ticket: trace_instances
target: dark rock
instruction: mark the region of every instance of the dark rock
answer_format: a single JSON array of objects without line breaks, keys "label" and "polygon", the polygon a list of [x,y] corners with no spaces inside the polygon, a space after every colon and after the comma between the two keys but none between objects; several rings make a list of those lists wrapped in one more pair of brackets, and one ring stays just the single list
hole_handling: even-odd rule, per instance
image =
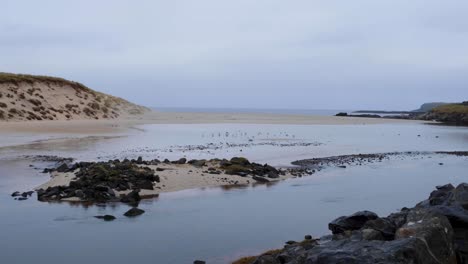
[{"label": "dark rock", "polygon": [[68,172],[69,170],[69,168],[67,164],[65,163],[62,164],[58,167],[57,167],[56,171],[62,173]]},{"label": "dark rock", "polygon": [[228,166],[223,169],[225,169],[225,173],[229,175],[237,175],[242,176],[250,173],[250,169],[241,165],[234,164],[229,166]]},{"label": "dark rock", "polygon": [[347,263],[356,264],[410,264],[445,264],[468,263],[467,253],[468,229],[467,219],[468,215],[468,184],[461,184],[455,188],[450,185],[438,186],[436,191],[431,194],[429,199],[420,203],[414,208],[403,208],[400,212],[392,214],[384,218],[379,218],[373,213],[365,211],[354,214],[348,217],[341,217],[331,223],[330,229],[336,234],[331,237],[327,236],[322,238],[318,244],[315,240],[308,240],[298,243],[291,242],[282,249],[265,254],[257,258],[253,263],[296,264],[302,263],[313,264],[343,264]]},{"label": "dark rock", "polygon": [[303,238],[305,238],[305,240],[312,240],[312,236],[311,235],[307,235]]},{"label": "dark rock", "polygon": [[184,164],[188,161],[187,160],[186,158],[182,158],[176,161],[171,162],[174,164]]},{"label": "dark rock", "polygon": [[377,231],[381,235],[383,239],[381,240],[393,240],[395,235],[396,230],[396,226],[392,221],[385,218],[378,218],[376,219],[367,221],[362,228],[363,229],[368,229]]},{"label": "dark rock", "polygon": [[75,190],[75,196],[79,198],[85,198],[84,192],[82,190],[78,189],[79,190]]},{"label": "dark rock", "polygon": [[329,228],[332,232],[334,234],[339,234],[344,232],[347,231],[357,230],[361,228],[365,225],[367,221],[376,219],[378,218],[377,214],[374,213],[369,211],[362,211],[354,214],[350,216],[343,216],[341,217],[336,219],[330,223],[329,224]]},{"label": "dark rock", "polygon": [[345,112],[341,112],[335,115],[336,116],[347,116],[349,115]]},{"label": "dark rock", "polygon": [[255,260],[252,264],[279,264],[282,262],[277,261],[273,256],[269,255],[263,255],[261,256]]},{"label": "dark rock", "polygon": [[192,263],[195,264],[206,264],[206,262],[204,262],[206,261],[196,260]]},{"label": "dark rock", "polygon": [[276,172],[270,171],[272,172],[268,172],[268,178],[270,178],[274,179],[279,178],[279,174]]},{"label": "dark rock", "polygon": [[137,164],[143,164],[143,158],[140,156],[139,156],[136,161]]},{"label": "dark rock", "polygon": [[190,160],[188,163],[196,167],[200,167],[198,168],[205,166],[206,162],[206,160]]},{"label": "dark rock", "polygon": [[17,197],[19,198],[14,198],[19,201],[23,201],[29,199],[26,197]]},{"label": "dark rock", "polygon": [[141,209],[134,207],[132,208],[125,213],[124,216],[131,217],[135,217],[140,215],[144,213],[145,213],[145,211]]},{"label": "dark rock", "polygon": [[17,191],[13,193],[12,192],[11,197],[13,197],[21,196],[21,193],[18,191]]},{"label": "dark rock", "polygon": [[140,195],[138,190],[134,190],[129,193],[125,195],[121,195],[120,201],[124,203],[127,203],[133,205],[138,205],[138,204],[141,199]]},{"label": "dark rock", "polygon": [[142,181],[144,182],[140,182],[137,186],[138,188],[148,190],[154,190],[153,182],[149,181]]},{"label": "dark rock", "polygon": [[235,157],[231,159],[230,162],[232,164],[244,166],[250,165],[249,159],[248,161],[246,158],[242,157]]},{"label": "dark rock", "polygon": [[263,183],[267,183],[271,181],[266,178],[258,176],[253,176],[252,178],[258,182]]},{"label": "dark rock", "polygon": [[99,219],[103,219],[105,221],[112,221],[116,219],[116,217],[112,215],[105,215],[101,216],[95,216],[95,218]]}]

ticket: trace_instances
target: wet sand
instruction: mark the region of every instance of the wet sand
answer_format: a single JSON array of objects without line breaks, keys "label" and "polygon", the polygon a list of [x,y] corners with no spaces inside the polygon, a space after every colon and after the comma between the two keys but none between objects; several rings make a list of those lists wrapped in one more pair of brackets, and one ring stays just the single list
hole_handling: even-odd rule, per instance
[{"label": "wet sand", "polygon": [[406,120],[347,117],[323,116],[302,115],[243,113],[196,113],[153,112],[131,119],[118,119],[102,120],[38,121],[14,122],[0,122],[0,135],[3,133],[23,133],[46,134],[52,133],[75,134],[100,134],[124,132],[130,129],[139,129],[135,126],[146,124],[212,124],[216,123],[253,124],[278,124],[301,125],[360,125],[421,122],[423,121]]}]

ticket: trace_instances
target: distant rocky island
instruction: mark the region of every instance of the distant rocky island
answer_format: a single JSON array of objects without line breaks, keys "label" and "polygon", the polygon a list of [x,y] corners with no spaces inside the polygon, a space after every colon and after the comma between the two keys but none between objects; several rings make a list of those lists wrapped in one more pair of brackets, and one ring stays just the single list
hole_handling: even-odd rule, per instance
[{"label": "distant rocky island", "polygon": [[460,103],[444,103],[440,102],[434,103],[424,103],[419,109],[411,111],[393,111],[371,110],[361,110],[350,113],[341,112],[335,116],[348,117],[383,118],[400,119],[420,120],[437,121],[447,124],[468,126],[468,101]]},{"label": "distant rocky island", "polygon": [[147,108],[131,103],[121,98],[95,91],[79,83],[55,77],[5,73],[0,73],[0,121],[55,120],[100,119],[113,119],[121,117],[139,115],[151,110]]}]

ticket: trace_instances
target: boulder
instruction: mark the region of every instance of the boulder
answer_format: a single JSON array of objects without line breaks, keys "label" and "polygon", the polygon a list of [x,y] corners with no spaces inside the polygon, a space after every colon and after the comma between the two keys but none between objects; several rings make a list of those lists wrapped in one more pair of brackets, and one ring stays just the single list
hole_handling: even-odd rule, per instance
[{"label": "boulder", "polygon": [[62,164],[58,167],[57,167],[56,171],[62,173],[68,172],[70,170],[67,164],[65,163]]},{"label": "boulder", "polygon": [[378,218],[378,215],[372,212],[368,211],[362,211],[354,214],[350,216],[343,216],[336,219],[329,224],[329,230],[334,234],[338,234],[346,232],[344,231],[349,231],[361,229],[369,220],[374,220]]},{"label": "boulder", "polygon": [[249,160],[243,157],[233,157],[230,161],[231,164],[239,165],[243,166],[247,166],[251,164],[250,163]]},{"label": "boulder", "polygon": [[180,164],[178,165],[184,164],[188,161],[187,160],[186,158],[182,158],[176,161],[171,162],[174,164]]},{"label": "boulder", "polygon": [[127,194],[121,195],[120,200],[121,202],[133,205],[138,205],[138,204],[141,199],[140,195],[138,190],[134,190]]},{"label": "boulder", "polygon": [[206,160],[190,160],[188,163],[192,165],[192,166],[199,167],[199,168],[205,166],[206,162]]},{"label": "boulder", "polygon": [[140,156],[139,156],[136,161],[137,164],[143,164],[144,162],[143,163],[143,158]]},{"label": "boulder", "polygon": [[378,218],[376,219],[370,220],[365,223],[362,228],[365,229],[369,230],[373,230],[377,232],[382,236],[382,240],[393,240],[395,236],[396,228],[397,228],[395,224],[392,221],[385,218]]},{"label": "boulder", "polygon": [[132,208],[125,213],[124,212],[124,216],[129,217],[135,217],[143,214],[144,212],[145,214],[145,211],[141,209],[134,207]]},{"label": "boulder", "polygon": [[272,179],[276,179],[280,177],[278,173],[276,172],[272,172],[274,171],[270,172],[269,172],[267,177]]},{"label": "boulder", "polygon": [[138,188],[148,190],[154,190],[153,182],[151,181],[142,181],[137,184],[137,186]]}]

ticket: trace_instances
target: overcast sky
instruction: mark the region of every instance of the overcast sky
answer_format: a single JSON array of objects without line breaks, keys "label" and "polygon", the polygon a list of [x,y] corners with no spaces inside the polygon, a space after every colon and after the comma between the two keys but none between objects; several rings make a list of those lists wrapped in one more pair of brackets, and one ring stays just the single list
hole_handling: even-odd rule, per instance
[{"label": "overcast sky", "polygon": [[58,76],[81,82],[93,89],[113,94],[147,106],[324,109],[413,109],[423,102],[468,100],[468,1],[464,0],[358,0],[324,1],[304,0],[154,0],[150,1],[94,0],[67,1],[61,0],[2,0],[2,14],[0,18],[0,71]]}]

